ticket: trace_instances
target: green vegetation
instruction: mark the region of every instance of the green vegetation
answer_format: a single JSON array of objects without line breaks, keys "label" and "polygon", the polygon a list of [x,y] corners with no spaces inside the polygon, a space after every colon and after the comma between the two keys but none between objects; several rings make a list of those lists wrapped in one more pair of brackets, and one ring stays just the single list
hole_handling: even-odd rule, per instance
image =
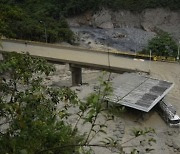
[{"label": "green vegetation", "polygon": [[[34,58],[27,54],[25,55],[14,53],[8,53],[4,54],[3,53],[4,59],[0,64],[0,148],[1,154],[13,153],[14,154],[41,154],[39,153],[48,154],[84,154],[92,153],[91,147],[115,148],[121,153],[123,153],[123,148],[126,147],[126,143],[140,136],[155,132],[152,128],[141,129],[137,129],[133,131],[134,136],[127,141],[120,143],[112,138],[110,137],[106,137],[96,144],[92,144],[91,142],[97,135],[106,134],[107,121],[112,120],[114,115],[104,112],[108,110],[104,107],[103,100],[105,96],[109,95],[112,89],[108,81],[100,80],[100,85],[96,92],[92,94],[88,97],[86,102],[81,102],[78,98],[75,92],[68,88],[53,88],[43,84],[43,76],[48,75],[55,70],[53,66],[48,63],[44,59]],[[147,141],[149,145],[155,141],[152,137],[148,137]],[[84,124],[88,124],[89,130],[83,131]],[[104,116],[103,120],[99,121],[98,118]],[[73,107],[75,109],[73,113],[72,112]],[[149,151],[154,149],[148,148]],[[134,153],[137,151],[134,148]],[[80,125],[80,130],[78,127]]]},{"label": "green vegetation", "polygon": [[169,8],[174,10],[175,9],[180,9],[180,1],[178,0],[113,0],[115,1],[108,0],[104,0],[104,2],[107,8],[108,7],[109,7],[114,10],[125,9],[137,12],[140,12],[147,8],[156,8],[160,7]]},{"label": "green vegetation", "polygon": [[[180,1],[178,0],[134,0],[75,0],[1,0],[0,7],[0,34],[10,38],[14,38],[31,40],[40,41],[45,41],[45,26],[47,30],[47,34],[48,42],[52,42],[65,41],[73,44],[74,37],[73,33],[69,28],[67,23],[65,17],[79,14],[84,12],[88,10],[93,10],[95,11],[104,7],[109,8],[113,10],[126,9],[133,11],[137,11],[139,12],[147,8],[166,7],[172,9],[180,9]],[[38,21],[44,21],[41,23]]]},{"label": "green vegetation", "polygon": [[57,4],[50,1],[45,0],[47,1],[38,0],[40,1],[30,0],[25,1],[15,0],[7,0],[9,1],[4,0],[0,5],[0,12],[1,10],[0,19],[0,33],[5,36],[11,38],[25,39],[29,40],[40,41],[45,41],[45,28],[47,31],[47,38],[48,42],[66,41],[67,42],[72,43],[74,38],[73,32],[70,30],[68,25],[63,15],[61,17],[61,11],[56,11],[57,7],[56,6]]},{"label": "green vegetation", "polygon": [[[59,96],[53,89],[46,87],[41,84],[42,78],[38,76],[43,73],[47,75],[54,70],[54,67],[43,60],[34,58],[28,55],[23,56],[23,55],[14,53],[10,54],[4,55],[4,61],[0,65],[0,73],[4,74],[0,77],[0,127],[1,125],[0,134],[0,148],[1,154],[10,153],[17,154],[24,153],[40,153],[41,150],[48,148],[52,148],[57,146],[61,146],[65,144],[73,144],[81,142],[81,136],[77,137],[77,132],[73,132],[72,128],[61,120],[57,121],[56,112],[56,106],[58,101],[63,98],[55,99]],[[76,149],[73,147],[69,147],[68,152],[72,152]],[[60,153],[67,154],[67,150],[65,149]],[[59,151],[54,149],[53,153],[59,153]],[[1,128],[4,124],[4,130]],[[37,77],[33,75],[37,74]],[[49,154],[51,151],[49,149]]]},{"label": "green vegetation", "polygon": [[177,53],[178,47],[176,43],[170,35],[166,32],[159,30],[158,31],[158,35],[151,40],[149,41],[148,46],[147,48],[142,51],[142,53],[147,54],[149,54],[150,49],[152,51],[152,55],[168,57],[176,57],[177,55]]}]

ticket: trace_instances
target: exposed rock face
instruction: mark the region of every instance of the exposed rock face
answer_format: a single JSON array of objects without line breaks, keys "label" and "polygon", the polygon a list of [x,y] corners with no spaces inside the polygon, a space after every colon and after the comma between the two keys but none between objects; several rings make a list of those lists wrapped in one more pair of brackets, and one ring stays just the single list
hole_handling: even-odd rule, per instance
[{"label": "exposed rock face", "polygon": [[144,30],[151,31],[155,28],[159,28],[163,30],[168,32],[173,35],[176,40],[180,39],[180,11],[175,12],[169,11],[171,10],[159,9],[148,9],[142,13],[142,19],[141,24],[144,29]]},{"label": "exposed rock face", "polygon": [[136,27],[136,28],[138,27],[139,29],[140,25],[140,14],[136,13],[131,13],[130,11],[122,10],[117,12],[112,12],[113,20],[113,24],[115,28],[131,28]]},{"label": "exposed rock face", "polygon": [[114,28],[112,21],[112,19],[111,12],[108,10],[103,9],[102,11],[98,12],[95,14],[94,14],[92,19],[93,19],[92,23],[93,27],[102,28]]},{"label": "exposed rock face", "polygon": [[103,9],[97,12],[88,12],[83,15],[76,17],[72,19],[72,18],[68,20],[71,27],[72,26],[79,26],[83,25],[88,26],[92,26],[96,28],[142,28],[146,31],[152,31],[156,28],[159,28],[172,34],[176,40],[180,40],[180,11],[171,11],[167,9],[163,9],[160,8],[156,9],[147,9],[140,13],[136,13],[125,10],[123,10],[116,12],[110,11],[112,10]]},{"label": "exposed rock face", "polygon": [[154,9],[153,11],[149,9],[147,9],[147,10],[143,12],[142,20],[141,25],[142,25],[144,29],[148,30],[152,30],[154,27],[159,26],[170,24],[171,12],[167,11],[169,10],[159,9]]}]

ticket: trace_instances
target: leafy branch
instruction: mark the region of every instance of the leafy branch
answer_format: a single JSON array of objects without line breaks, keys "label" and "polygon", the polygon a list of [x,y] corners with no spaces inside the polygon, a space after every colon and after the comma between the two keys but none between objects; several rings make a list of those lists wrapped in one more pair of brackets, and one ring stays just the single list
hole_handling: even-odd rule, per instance
[{"label": "leafy branch", "polygon": [[[71,89],[66,87],[54,88],[44,85],[43,80],[43,76],[48,75],[55,70],[53,66],[42,59],[32,57],[28,54],[22,55],[15,52],[4,54],[4,58],[0,65],[0,128],[5,128],[0,130],[0,148],[3,153],[60,153],[64,154],[71,153],[77,153],[81,150],[87,152],[87,148],[95,147],[114,148],[121,151],[126,147],[125,144],[140,136],[153,132],[153,130],[147,129],[143,130],[139,129],[134,132],[135,137],[123,143],[119,143],[111,137],[107,137],[99,143],[95,144],[91,144],[96,135],[103,133],[106,134],[107,122],[109,120],[113,120],[114,115],[106,112],[107,110],[104,104],[104,98],[112,93],[111,83],[104,80],[101,76],[97,91],[90,95],[85,102],[80,101],[76,93]],[[90,129],[80,136],[81,131],[78,127],[80,122],[86,123],[90,124]],[[78,118],[72,123],[67,121],[73,116]],[[75,113],[69,113],[72,108],[79,110]],[[104,121],[97,121],[101,115],[104,119]],[[151,143],[156,141],[152,138],[147,141]]]}]

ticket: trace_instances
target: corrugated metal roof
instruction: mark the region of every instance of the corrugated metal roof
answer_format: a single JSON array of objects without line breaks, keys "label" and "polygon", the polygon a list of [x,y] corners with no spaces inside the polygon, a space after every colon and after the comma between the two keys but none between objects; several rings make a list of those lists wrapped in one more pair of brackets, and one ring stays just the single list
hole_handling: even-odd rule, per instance
[{"label": "corrugated metal roof", "polygon": [[155,79],[146,76],[142,76],[138,74],[132,73],[125,73],[121,75],[120,75],[114,79],[113,78],[112,85],[114,89],[113,95],[112,95],[107,98],[110,102],[112,102],[126,106],[137,109],[142,111],[149,112],[165,95],[170,91],[173,86],[173,83],[166,81]]}]

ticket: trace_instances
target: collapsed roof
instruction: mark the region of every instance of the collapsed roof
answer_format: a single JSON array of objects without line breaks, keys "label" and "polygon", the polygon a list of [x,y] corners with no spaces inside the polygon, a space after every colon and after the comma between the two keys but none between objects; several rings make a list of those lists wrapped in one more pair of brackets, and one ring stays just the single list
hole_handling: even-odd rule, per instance
[{"label": "collapsed roof", "polygon": [[146,76],[142,76],[138,74],[132,73],[125,73],[113,79],[112,84],[114,90],[112,95],[107,98],[106,99],[111,102],[119,104],[136,109],[146,112],[149,112],[165,95],[171,90],[174,85],[173,83],[166,81],[151,78]]}]

